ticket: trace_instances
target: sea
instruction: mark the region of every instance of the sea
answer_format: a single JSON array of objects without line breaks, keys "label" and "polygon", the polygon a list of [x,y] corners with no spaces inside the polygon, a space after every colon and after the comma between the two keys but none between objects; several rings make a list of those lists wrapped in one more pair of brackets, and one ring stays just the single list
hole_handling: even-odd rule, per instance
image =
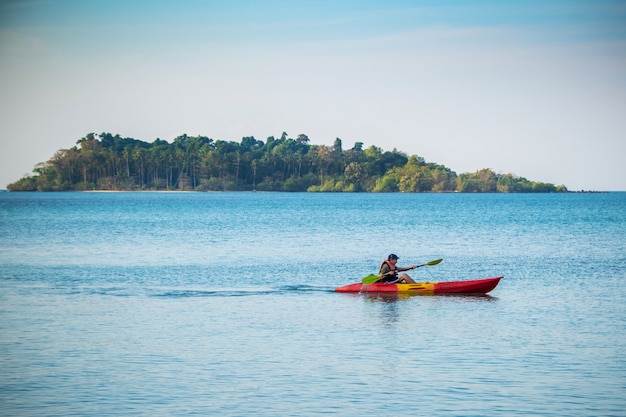
[{"label": "sea", "polygon": [[[0,193],[0,416],[462,416],[626,416],[626,193],[507,194],[239,193],[151,192],[120,193],[4,193]],[[388,296],[338,293],[333,290],[375,272],[390,253],[399,255],[398,267],[420,265],[442,257],[442,263],[407,272],[417,281],[452,281],[504,276],[499,285],[487,295]]]}]

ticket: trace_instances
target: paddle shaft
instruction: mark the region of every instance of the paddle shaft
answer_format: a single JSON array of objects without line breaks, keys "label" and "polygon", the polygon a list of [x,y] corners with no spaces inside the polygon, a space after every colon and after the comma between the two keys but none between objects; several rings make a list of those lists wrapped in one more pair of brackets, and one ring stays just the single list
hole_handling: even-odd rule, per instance
[{"label": "paddle shaft", "polygon": [[443,259],[437,259],[420,265],[403,268],[398,268],[394,271],[401,272],[402,272],[414,269],[425,266],[431,266],[439,264],[442,260]]}]

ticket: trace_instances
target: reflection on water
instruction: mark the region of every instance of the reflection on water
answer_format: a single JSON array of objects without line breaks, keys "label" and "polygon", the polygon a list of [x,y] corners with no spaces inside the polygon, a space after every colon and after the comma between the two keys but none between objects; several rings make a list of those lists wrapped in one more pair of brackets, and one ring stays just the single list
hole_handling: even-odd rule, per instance
[{"label": "reflection on water", "polygon": [[498,298],[487,294],[456,294],[452,293],[442,294],[434,294],[415,292],[417,293],[361,293],[357,295],[365,298],[365,299],[387,303],[394,303],[398,301],[404,301],[416,297],[428,297],[449,298],[453,298],[468,301],[494,301]]},{"label": "reflection on water", "polygon": [[486,294],[436,294],[414,293],[361,293],[352,295],[355,297],[360,297],[369,304],[375,306],[375,311],[369,312],[384,324],[394,326],[402,320],[404,315],[408,316],[408,320],[420,320],[422,317],[412,317],[416,310],[419,311],[419,307],[415,307],[420,303],[418,299],[443,300],[450,307],[455,304],[491,302],[497,301],[499,298]]}]

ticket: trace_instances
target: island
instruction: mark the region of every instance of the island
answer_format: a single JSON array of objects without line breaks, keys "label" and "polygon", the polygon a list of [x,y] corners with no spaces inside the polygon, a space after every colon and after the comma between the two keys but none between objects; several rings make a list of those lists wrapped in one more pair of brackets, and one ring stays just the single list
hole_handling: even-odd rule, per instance
[{"label": "island", "polygon": [[240,142],[213,139],[203,136],[178,135],[171,143],[157,138],[151,143],[108,133],[90,133],[76,142],[75,146],[57,151],[48,161],[34,166],[33,175],[26,176],[7,186],[9,191],[253,191],[310,192],[411,192],[514,193],[547,193],[568,191],[564,185],[531,181],[517,175],[496,173],[487,167],[472,173],[458,174],[446,166],[426,161],[423,157],[407,154],[398,150],[386,151],[373,145],[364,149],[363,142],[356,142],[351,149],[343,149],[342,139],[336,138],[332,146],[311,144],[307,135],[301,134],[293,139],[285,132],[278,138],[270,136],[264,142],[251,136],[243,137]]}]

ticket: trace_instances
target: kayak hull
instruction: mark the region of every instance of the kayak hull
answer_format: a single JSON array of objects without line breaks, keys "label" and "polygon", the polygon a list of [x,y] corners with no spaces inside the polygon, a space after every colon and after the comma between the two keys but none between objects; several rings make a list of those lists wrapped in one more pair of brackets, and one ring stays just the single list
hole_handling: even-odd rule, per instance
[{"label": "kayak hull", "polygon": [[371,284],[355,283],[336,288],[335,291],[345,293],[387,293],[410,294],[485,294],[491,291],[496,287],[503,276],[498,277],[462,281],[440,282],[419,282],[412,284],[395,284],[377,283]]}]

